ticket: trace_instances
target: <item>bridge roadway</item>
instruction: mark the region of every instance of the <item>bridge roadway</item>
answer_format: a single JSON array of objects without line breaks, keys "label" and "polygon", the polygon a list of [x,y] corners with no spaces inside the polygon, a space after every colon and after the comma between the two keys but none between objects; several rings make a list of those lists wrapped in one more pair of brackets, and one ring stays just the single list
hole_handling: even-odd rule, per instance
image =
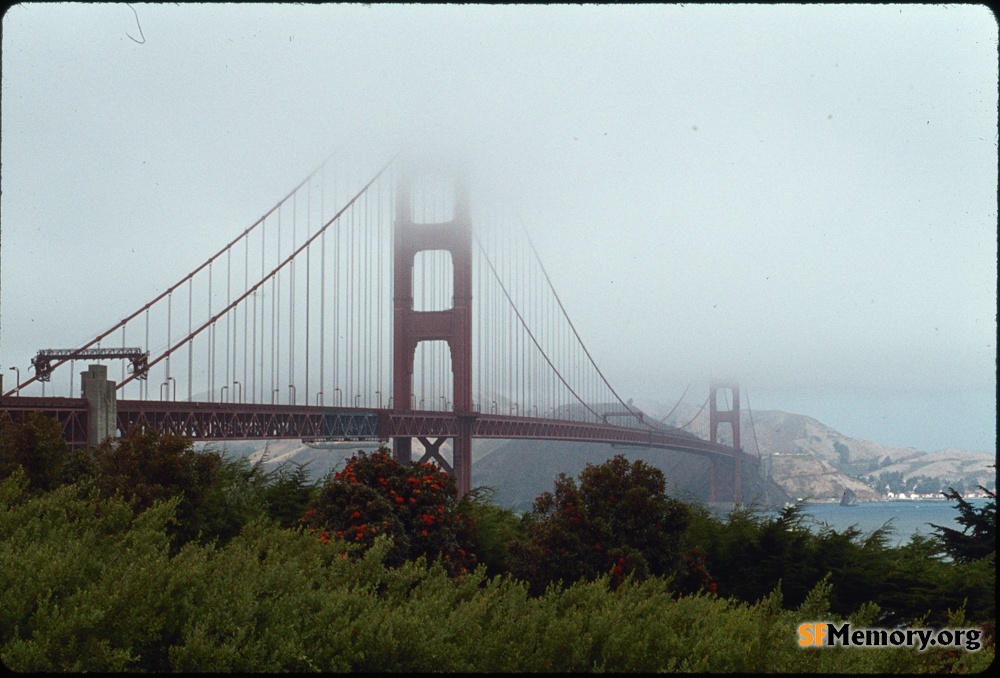
[{"label": "bridge roadway", "polygon": [[[270,439],[337,440],[390,440],[395,437],[447,438],[457,436],[461,414],[438,411],[398,411],[389,409],[200,402],[117,400],[117,428],[121,431],[150,428],[200,441]],[[557,440],[670,449],[712,457],[721,457],[758,463],[759,459],[743,450],[707,441],[682,431],[629,427],[581,421],[477,413],[468,417],[472,422],[472,436],[477,438]],[[86,443],[88,430],[88,404],[84,398],[0,396],[0,414],[40,411],[59,420],[68,443],[78,447]]]}]

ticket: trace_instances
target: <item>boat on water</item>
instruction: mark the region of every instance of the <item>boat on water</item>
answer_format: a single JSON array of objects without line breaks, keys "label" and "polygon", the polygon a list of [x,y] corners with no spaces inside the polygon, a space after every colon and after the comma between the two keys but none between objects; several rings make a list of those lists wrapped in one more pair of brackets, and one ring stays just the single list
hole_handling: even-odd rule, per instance
[{"label": "boat on water", "polygon": [[840,506],[858,506],[858,500],[856,494],[852,490],[848,489],[844,493],[840,502]]}]

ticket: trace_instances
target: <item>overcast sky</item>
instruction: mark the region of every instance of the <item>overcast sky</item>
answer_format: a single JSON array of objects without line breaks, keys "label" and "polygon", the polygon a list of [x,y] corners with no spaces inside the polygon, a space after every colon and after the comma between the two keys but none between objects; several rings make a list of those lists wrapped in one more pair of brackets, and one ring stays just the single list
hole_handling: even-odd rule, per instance
[{"label": "overcast sky", "polygon": [[39,348],[77,346],[139,307],[248,226],[336,147],[388,149],[407,143],[457,148],[531,228],[543,261],[593,356],[622,396],[673,404],[689,381],[724,375],[739,380],[754,409],[779,409],[811,415],[846,435],[930,451],[948,447],[996,449],[997,188],[997,22],[982,5],[723,6],[347,6],[36,4],[15,5],[3,16],[0,355],[7,386]]}]

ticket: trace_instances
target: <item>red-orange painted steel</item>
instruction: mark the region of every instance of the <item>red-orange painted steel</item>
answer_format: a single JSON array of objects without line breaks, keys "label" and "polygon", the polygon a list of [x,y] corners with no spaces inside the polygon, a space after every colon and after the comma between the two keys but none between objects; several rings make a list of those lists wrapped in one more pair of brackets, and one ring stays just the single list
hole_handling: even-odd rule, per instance
[{"label": "red-orange painted steel", "polygon": [[[425,224],[414,222],[412,211],[412,183],[417,167],[403,172],[397,185],[396,210],[394,225],[394,308],[393,397],[397,412],[412,412],[413,367],[417,345],[423,341],[442,340],[447,342],[451,355],[454,413],[460,417],[454,431],[453,466],[459,496],[471,490],[471,447],[472,427],[466,420],[475,420],[472,404],[472,239],[468,199],[461,177],[456,177],[454,204],[451,222]],[[451,309],[436,311],[414,311],[413,266],[417,252],[443,249],[451,254],[453,268],[453,304]],[[405,463],[411,462],[413,435],[393,435],[396,458]],[[422,435],[433,435],[430,431],[423,430]]]}]

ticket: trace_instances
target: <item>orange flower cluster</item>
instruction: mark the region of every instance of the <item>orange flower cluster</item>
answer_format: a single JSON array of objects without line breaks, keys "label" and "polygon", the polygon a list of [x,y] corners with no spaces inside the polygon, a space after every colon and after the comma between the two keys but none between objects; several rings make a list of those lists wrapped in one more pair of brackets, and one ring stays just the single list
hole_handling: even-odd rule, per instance
[{"label": "orange flower cluster", "polygon": [[[450,572],[466,571],[477,563],[475,556],[462,547],[468,546],[468,531],[460,516],[453,514],[456,502],[453,480],[440,467],[430,463],[400,465],[387,450],[370,454],[360,453],[350,459],[342,470],[334,474],[330,482],[324,489],[327,499],[320,513],[303,516],[307,524],[336,531],[337,536],[357,544],[370,544],[378,532],[394,536],[397,546],[407,552],[405,557],[412,558],[425,554],[429,560],[441,556]],[[372,491],[385,500],[375,500]]]}]

